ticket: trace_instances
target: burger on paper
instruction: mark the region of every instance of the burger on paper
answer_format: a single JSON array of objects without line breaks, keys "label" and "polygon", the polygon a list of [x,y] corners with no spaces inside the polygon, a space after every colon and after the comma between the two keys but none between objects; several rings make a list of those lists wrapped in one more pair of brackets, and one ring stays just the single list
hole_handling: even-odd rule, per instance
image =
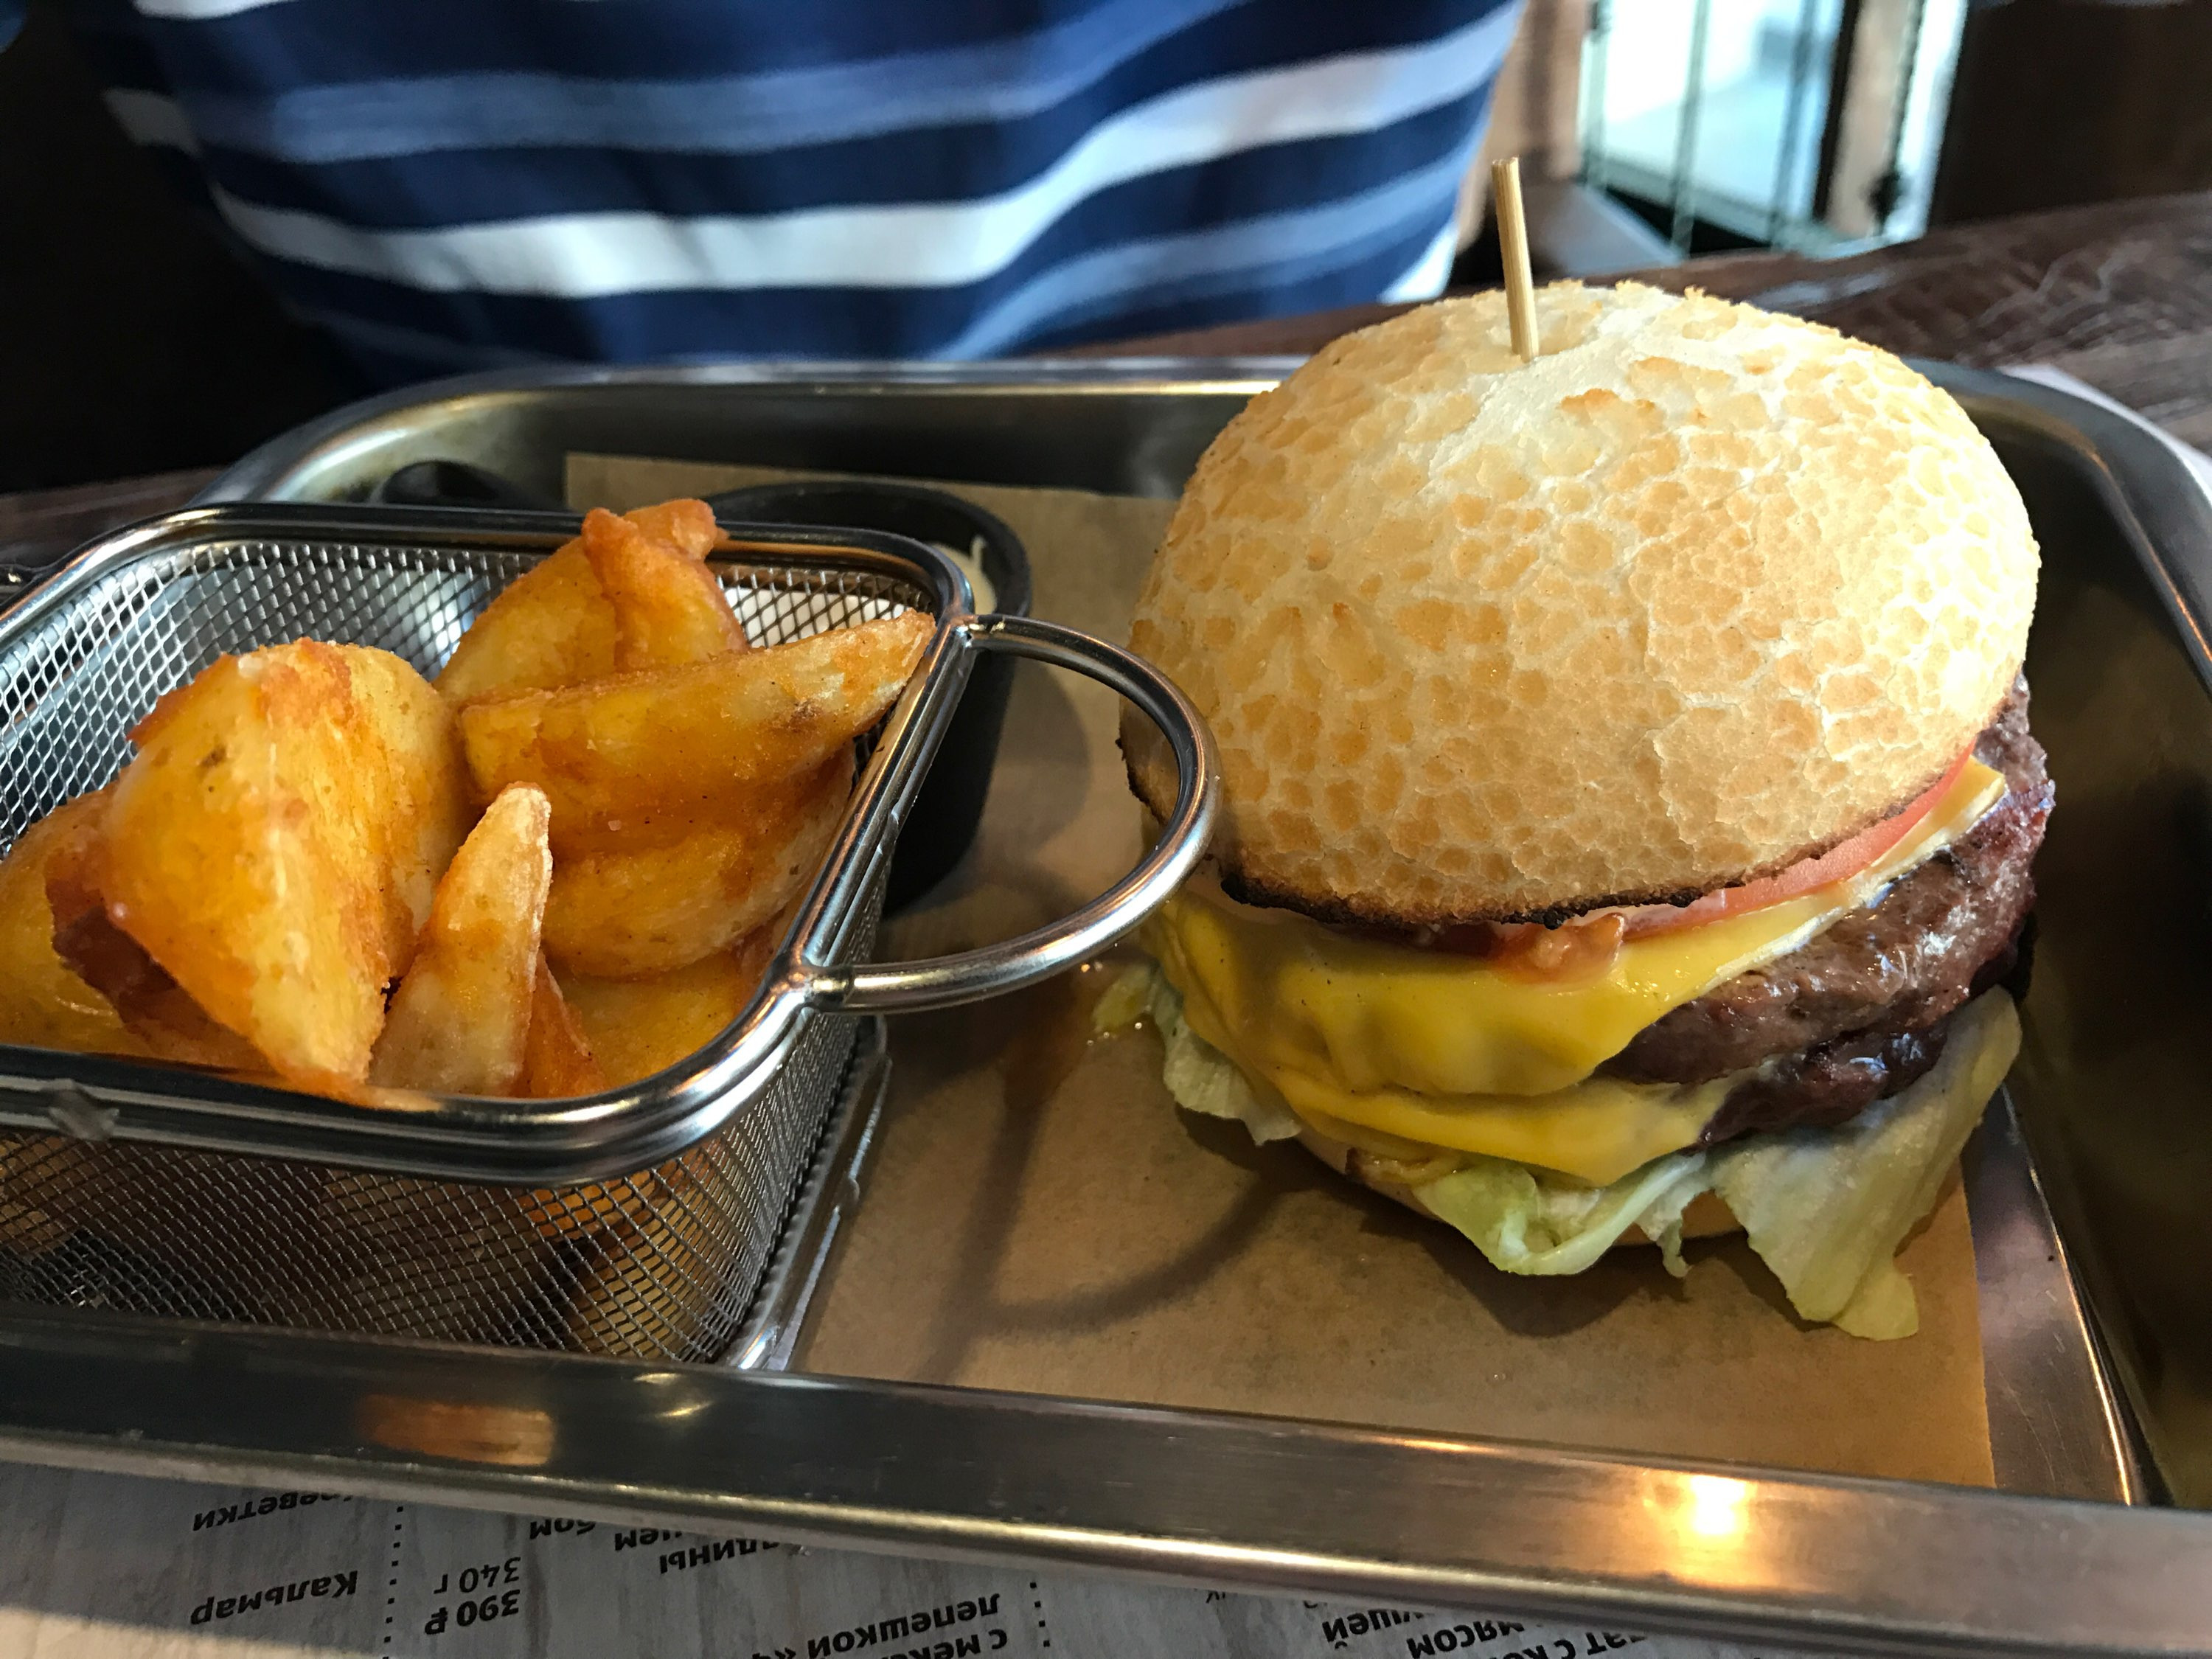
[{"label": "burger on paper", "polygon": [[[1874,1338],[1909,1335],[1917,1311],[1894,1253],[1935,1202],[2019,1043],[2008,977],[2033,894],[2030,868],[2053,799],[2021,672],[2039,561],[2020,494],[1957,403],[1893,356],[1820,326],[1700,295],[1558,284],[1539,293],[1541,355],[1515,356],[1502,295],[1443,301],[1338,340],[1234,419],[1201,459],[1141,591],[1131,639],[1197,702],[1220,742],[1226,811],[1211,860],[1146,928],[1155,967],[1138,987],[1164,1041],[1166,1085],[1186,1109],[1241,1119],[1260,1141],[1295,1139],[1337,1170],[1461,1231],[1502,1272],[1574,1274],[1618,1246],[1643,1245],[1679,1275],[1685,1238],[1741,1229],[1803,1318]],[[1157,812],[1174,799],[1175,769],[1155,735],[1134,720],[1121,736],[1133,790]]]}]

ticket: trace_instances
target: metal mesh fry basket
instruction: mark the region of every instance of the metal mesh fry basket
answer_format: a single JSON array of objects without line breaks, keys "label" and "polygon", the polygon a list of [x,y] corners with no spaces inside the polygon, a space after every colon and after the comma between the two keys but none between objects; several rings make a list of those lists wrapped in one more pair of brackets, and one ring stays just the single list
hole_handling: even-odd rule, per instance
[{"label": "metal mesh fry basket", "polygon": [[[0,1130],[0,1297],[189,1318],[698,1361],[722,1355],[741,1329],[848,1077],[859,1018],[806,1011],[770,1082],[696,1145],[637,1174],[559,1188],[433,1180],[339,1165],[131,1141]],[[434,674],[477,611],[549,543],[459,531],[441,539],[422,525],[387,540],[199,534],[79,569],[58,581],[58,593],[0,632],[0,847],[63,801],[109,781],[129,757],[128,730],[163,690],[185,683],[220,655],[305,636],[380,647]],[[769,645],[908,608],[939,608],[921,573],[778,561],[769,555],[726,562],[722,578],[753,641]],[[839,961],[863,960],[872,944],[886,858],[840,934]]]},{"label": "metal mesh fry basket", "polygon": [[770,1094],[721,1132],[653,1170],[580,1188],[535,1189],[435,1181],[232,1154],[37,1134],[0,1134],[0,1299],[107,1309],[164,1316],[690,1361],[720,1358],[738,1339],[848,1072],[855,1019],[836,1016],[816,1021]]}]

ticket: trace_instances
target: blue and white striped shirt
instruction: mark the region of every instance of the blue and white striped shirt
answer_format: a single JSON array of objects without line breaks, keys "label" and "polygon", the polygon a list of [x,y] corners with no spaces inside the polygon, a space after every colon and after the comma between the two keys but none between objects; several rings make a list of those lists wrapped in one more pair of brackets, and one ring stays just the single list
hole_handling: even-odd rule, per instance
[{"label": "blue and white striped shirt", "polygon": [[[118,118],[259,258],[289,301],[384,381],[533,360],[664,361],[736,356],[962,358],[1437,291],[1451,261],[1456,188],[1472,158],[1521,0],[67,0]],[[3,40],[21,1],[0,0]]]}]

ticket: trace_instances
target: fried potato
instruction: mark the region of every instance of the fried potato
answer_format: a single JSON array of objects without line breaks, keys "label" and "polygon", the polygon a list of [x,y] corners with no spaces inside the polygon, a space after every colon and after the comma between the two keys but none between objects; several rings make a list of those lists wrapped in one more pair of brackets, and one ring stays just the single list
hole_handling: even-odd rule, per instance
[{"label": "fried potato", "polygon": [[580,538],[571,541],[503,589],[471,624],[434,683],[438,692],[454,708],[486,695],[535,688],[557,688],[613,672],[617,629],[614,617]]},{"label": "fried potato", "polygon": [[[765,976],[775,947],[787,929],[793,914],[787,910],[727,951],[675,972],[632,980],[597,980],[574,975],[563,976],[571,992],[586,998],[592,1011],[588,1020],[564,999],[564,1006],[592,1043],[607,1045],[611,1061],[593,1060],[604,1087],[638,1081],[693,1054],[743,1012]],[[648,1170],[617,1180],[572,1188],[535,1189],[521,1200],[522,1212],[547,1238],[581,1239],[604,1233],[617,1223],[639,1224],[690,1183],[684,1161],[699,1155],[695,1152]]]},{"label": "fried potato", "polygon": [[514,782],[535,783],[551,800],[556,851],[581,848],[641,819],[688,802],[731,798],[757,782],[813,771],[884,715],[912,675],[933,626],[928,616],[912,611],[781,645],[676,667],[629,672],[556,691],[535,690],[477,700],[460,714],[464,744],[479,790],[489,796]]},{"label": "fried potato", "polygon": [[237,1157],[118,1140],[88,1146],[83,1181],[52,1194],[48,1206],[84,1233],[142,1257],[172,1285],[198,1285],[209,1303],[226,1300],[246,1311],[278,1292],[269,1271],[272,1242],[313,1237],[323,1170],[315,1165],[276,1159],[255,1160],[249,1200]]},{"label": "fried potato", "polygon": [[73,841],[82,843],[85,830],[95,830],[106,805],[105,794],[94,793],[66,803],[22,831],[0,863],[0,1041],[72,1051],[137,1055],[149,1051],[127,1029],[112,1002],[63,962],[53,946],[54,920],[47,893],[47,872],[57,854]]},{"label": "fried potato", "polygon": [[470,1095],[507,1095],[523,1081],[540,958],[540,927],[551,876],[547,802],[536,789],[517,785],[501,793],[472,830],[441,881],[414,962],[398,984],[369,1073],[375,1085]]},{"label": "fried potato", "polygon": [[[637,1081],[685,1058],[720,1033],[749,1006],[792,919],[788,909],[740,942],[737,948],[668,974],[630,980],[598,980],[572,975],[563,978],[571,995],[583,999],[584,1009],[565,1003],[585,1030],[608,1086]],[[618,1180],[574,1188],[534,1189],[521,1200],[522,1212],[544,1237],[580,1239],[603,1235],[618,1224],[635,1230],[690,1182],[681,1159]],[[571,1333],[605,1325],[606,1303],[631,1276],[604,1259],[576,1304],[600,1310],[583,1315]]]},{"label": "fried potato", "polygon": [[64,1200],[84,1174],[94,1155],[88,1144],[64,1136],[0,1133],[0,1249],[18,1256],[31,1256],[63,1243],[76,1228]]},{"label": "fried potato", "polygon": [[604,1232],[624,1217],[634,1218],[643,1212],[650,1201],[642,1177],[626,1177],[615,1182],[563,1188],[538,1188],[523,1194],[519,1201],[521,1215],[546,1239],[585,1239]]},{"label": "fried potato", "polygon": [[724,540],[711,507],[704,501],[682,498],[629,510],[620,516],[656,539],[693,558],[702,560]]},{"label": "fried potato", "polygon": [[781,917],[749,936],[732,951],[714,955],[670,973],[632,979],[605,979],[562,973],[557,976],[611,1087],[635,1082],[674,1065],[716,1036],[746,1009],[758,990],[787,921]]},{"label": "fried potato", "polygon": [[265,1073],[269,1065],[246,1039],[215,1021],[137,941],[113,925],[97,885],[94,871],[100,842],[95,824],[78,828],[49,860],[46,886],[52,923],[52,948],[69,970],[100,993],[146,1054],[171,1061],[237,1072]]},{"label": "fried potato", "polygon": [[616,623],[615,667],[625,671],[677,666],[748,648],[747,638],[713,571],[699,559],[658,539],[634,520],[595,509],[585,520],[582,538],[587,557],[612,610]]},{"label": "fried potato", "polygon": [[581,1025],[564,1000],[541,949],[535,969],[521,1093],[532,1098],[565,1098],[597,1093],[607,1086],[604,1073],[593,1056]]},{"label": "fried potato", "polygon": [[566,1332],[571,1343],[587,1352],[639,1358],[708,1360],[726,1337],[724,1298],[732,1288],[727,1279],[743,1247],[743,1224],[709,1196],[706,1150],[698,1149],[634,1180],[642,1200],[612,1225],[568,1305]]},{"label": "fried potato", "polygon": [[547,953],[563,969],[603,976],[625,977],[676,969],[732,945],[774,916],[813,877],[835,836],[851,790],[853,765],[849,747],[805,777],[763,785],[744,800],[703,808],[690,828],[669,842],[557,859],[544,931]]},{"label": "fried potato", "polygon": [[139,945],[214,1022],[239,1034],[285,1079],[310,1087],[342,1089],[363,1079],[384,1015],[384,988],[407,963],[428,891],[467,823],[465,780],[453,758],[451,714],[434,690],[396,657],[371,649],[303,641],[221,659],[188,685],[166,695],[133,734],[141,751],[112,787],[98,844],[95,885],[111,921]]},{"label": "fried potato", "polygon": [[428,917],[437,885],[478,814],[459,742],[457,726],[431,688],[401,659],[380,651],[343,647],[347,654],[354,705],[365,717],[360,747],[380,751],[384,764],[374,767],[350,753],[344,763],[362,768],[349,780],[328,772],[313,779],[331,821],[349,835],[354,857],[384,873],[386,902],[382,907],[384,941],[393,975],[404,971]]},{"label": "fried potato", "polygon": [[635,1221],[646,1213],[660,1192],[651,1171],[605,1182],[594,1182],[572,1188],[533,1189],[519,1198],[520,1214],[546,1239],[585,1239],[602,1234],[623,1219]]},{"label": "fried potato", "polygon": [[459,1341],[544,1346],[562,1328],[576,1273],[504,1191],[491,1188],[337,1169],[321,1172],[320,1223],[350,1255],[355,1270],[345,1280],[331,1284],[318,1277],[302,1284],[299,1322]]},{"label": "fried potato", "polygon": [[[579,537],[507,586],[476,618],[435,681],[437,690],[454,708],[485,695],[530,689],[556,689],[604,676],[616,671],[617,629],[615,612]],[[650,537],[692,559],[702,559],[721,539],[711,511],[702,501],[677,501],[635,510],[623,516]]]}]

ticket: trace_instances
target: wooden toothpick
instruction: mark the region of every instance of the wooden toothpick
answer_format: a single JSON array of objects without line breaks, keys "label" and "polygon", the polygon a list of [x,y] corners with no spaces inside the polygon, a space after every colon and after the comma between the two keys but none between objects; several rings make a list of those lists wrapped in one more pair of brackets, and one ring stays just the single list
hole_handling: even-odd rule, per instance
[{"label": "wooden toothpick", "polygon": [[1517,155],[1492,162],[1492,191],[1500,240],[1513,350],[1526,363],[1540,352]]}]

